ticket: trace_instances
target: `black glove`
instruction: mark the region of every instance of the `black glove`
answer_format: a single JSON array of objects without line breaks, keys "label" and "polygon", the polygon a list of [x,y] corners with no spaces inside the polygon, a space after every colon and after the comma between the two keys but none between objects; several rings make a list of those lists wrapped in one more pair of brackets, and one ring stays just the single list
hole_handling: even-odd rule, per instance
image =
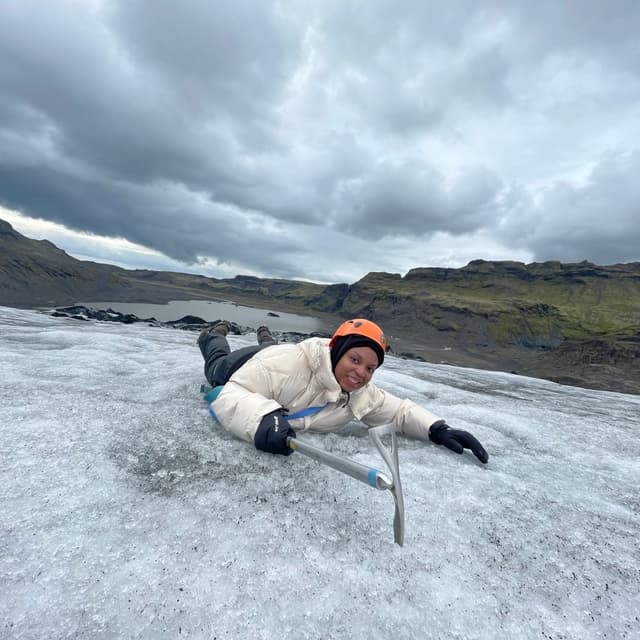
[{"label": "black glove", "polygon": [[296,438],[296,434],[290,425],[283,410],[277,410],[264,416],[259,425],[254,437],[255,447],[260,450],[275,454],[289,455],[294,451],[287,445],[287,438],[290,437]]},{"label": "black glove", "polygon": [[481,462],[486,464],[489,459],[489,455],[477,439],[471,433],[461,430],[451,429],[446,423],[432,426],[429,431],[429,438],[438,445],[442,445],[459,454],[463,453],[464,448],[469,448]]}]

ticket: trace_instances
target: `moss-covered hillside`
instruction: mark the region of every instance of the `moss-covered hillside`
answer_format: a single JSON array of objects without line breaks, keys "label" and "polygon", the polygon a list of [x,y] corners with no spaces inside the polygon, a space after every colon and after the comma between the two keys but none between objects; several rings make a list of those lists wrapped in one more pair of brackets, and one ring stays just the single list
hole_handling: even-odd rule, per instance
[{"label": "moss-covered hillside", "polygon": [[640,330],[640,263],[600,267],[587,262],[568,264],[556,262],[526,264],[511,262],[489,262],[477,260],[460,269],[413,269],[404,277],[381,273],[370,274],[352,286],[343,303],[342,310],[347,314],[366,309],[369,314],[381,320],[388,320],[398,327],[414,331],[420,326],[425,330],[445,331],[457,334],[469,329],[470,324],[482,323],[488,341],[500,345],[519,345],[532,348],[555,348],[564,340],[590,340],[605,337],[627,338],[638,337]]}]

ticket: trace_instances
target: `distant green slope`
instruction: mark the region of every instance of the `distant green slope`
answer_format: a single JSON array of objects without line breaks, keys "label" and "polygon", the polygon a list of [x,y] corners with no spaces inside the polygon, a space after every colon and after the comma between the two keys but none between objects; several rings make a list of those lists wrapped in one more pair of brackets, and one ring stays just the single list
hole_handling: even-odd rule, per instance
[{"label": "distant green slope", "polygon": [[427,328],[456,332],[462,331],[471,319],[480,320],[485,326],[487,337],[501,345],[518,344],[545,346],[558,346],[563,339],[580,340],[604,337],[636,337],[640,330],[640,263],[599,267],[590,263],[566,264],[555,262],[524,264],[519,263],[474,261],[462,269],[413,269],[403,278],[389,274],[372,273],[353,285],[341,308],[348,314],[365,309],[371,316],[392,322],[399,327],[413,327],[420,324]]}]

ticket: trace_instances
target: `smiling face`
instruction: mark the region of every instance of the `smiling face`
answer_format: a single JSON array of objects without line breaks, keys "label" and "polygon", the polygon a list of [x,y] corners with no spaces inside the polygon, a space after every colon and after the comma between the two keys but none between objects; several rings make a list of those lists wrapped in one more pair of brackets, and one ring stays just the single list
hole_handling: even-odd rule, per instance
[{"label": "smiling face", "polygon": [[347,350],[340,359],[335,367],[334,373],[335,377],[343,391],[352,392],[363,387],[370,381],[372,376],[378,365],[378,357],[375,351],[371,348],[364,346],[359,346]]}]

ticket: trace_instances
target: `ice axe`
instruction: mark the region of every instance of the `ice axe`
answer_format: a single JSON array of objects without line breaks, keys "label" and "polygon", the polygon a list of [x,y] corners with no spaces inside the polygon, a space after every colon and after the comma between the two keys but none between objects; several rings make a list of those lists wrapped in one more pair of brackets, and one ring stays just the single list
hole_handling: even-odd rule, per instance
[{"label": "ice axe", "polygon": [[[402,490],[400,480],[396,430],[393,425],[385,425],[368,429],[369,436],[378,449],[391,473],[391,478],[376,469],[336,455],[301,441],[297,438],[288,438],[287,442],[290,448],[363,482],[379,490],[389,490],[392,494],[395,502],[394,525],[394,542],[403,547],[404,541],[404,506]],[[387,448],[380,438],[385,435],[391,435],[391,449]]]}]

